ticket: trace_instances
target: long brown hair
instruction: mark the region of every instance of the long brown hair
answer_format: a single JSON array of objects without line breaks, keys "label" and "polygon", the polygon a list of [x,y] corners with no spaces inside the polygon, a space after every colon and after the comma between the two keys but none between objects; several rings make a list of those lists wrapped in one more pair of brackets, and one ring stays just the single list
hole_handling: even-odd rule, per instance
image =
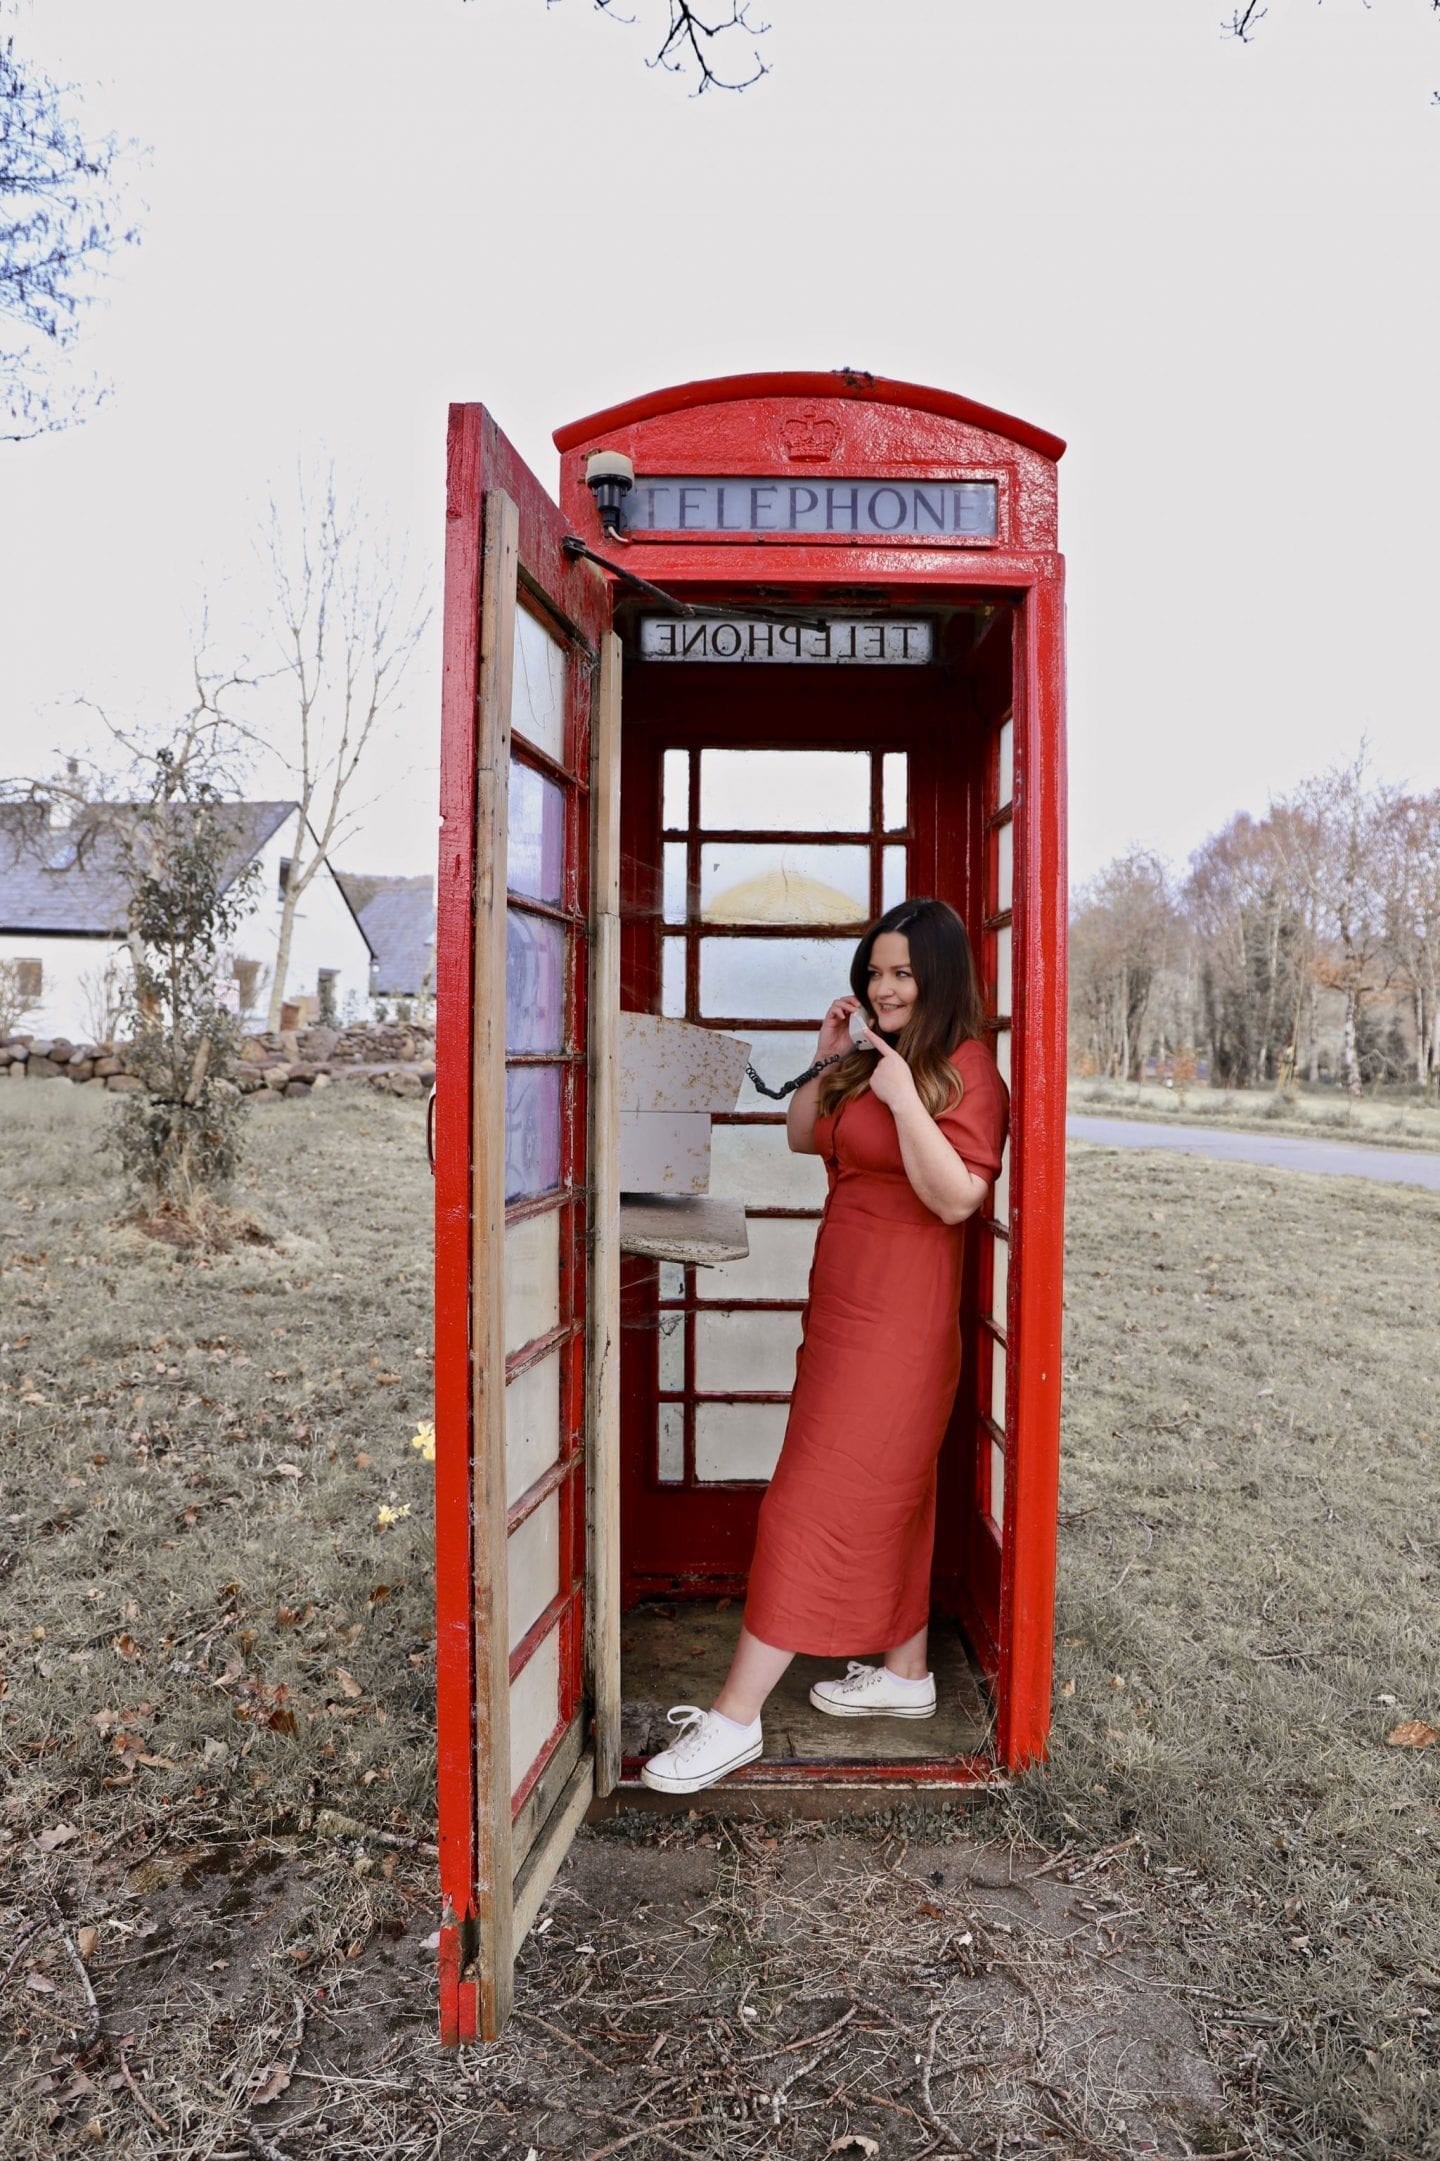
[{"label": "long brown hair", "polygon": [[[948,1058],[963,1041],[983,1039],[985,1016],[972,948],[963,920],[947,902],[927,897],[898,903],[872,924],[858,944],[850,969],[851,989],[869,1013],[869,968],[875,940],[890,932],[903,932],[908,941],[909,965],[917,987],[916,1004],[893,1045],[911,1068],[919,1098],[933,1118],[959,1102],[964,1088]],[[821,1076],[818,1092],[819,1113],[826,1116],[868,1088],[879,1054],[867,1046],[855,1050]]]}]

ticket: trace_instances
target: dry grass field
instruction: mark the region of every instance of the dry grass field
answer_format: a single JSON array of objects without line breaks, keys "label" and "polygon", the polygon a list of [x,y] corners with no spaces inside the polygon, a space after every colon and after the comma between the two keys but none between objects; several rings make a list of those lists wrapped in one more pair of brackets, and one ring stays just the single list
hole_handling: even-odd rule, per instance
[{"label": "dry grass field", "polygon": [[516,2017],[503,2042],[448,2058],[434,2042],[429,1472],[411,1437],[430,1410],[428,1192],[418,1108],[346,1090],[257,1109],[237,1202],[263,1234],[227,1253],[186,1255],[126,1227],[115,1173],[98,1151],[107,1106],[80,1089],[25,1087],[0,1097],[0,1642],[5,1668],[0,2151],[20,2158],[102,2153],[180,2161],[537,2161],[724,2157],[1213,2154],[1421,2161],[1440,2155],[1440,1768],[1439,1516],[1440,1205],[1426,1193],[1087,1147],[1073,1152],[1054,1753],[1045,1769],[968,1811],[900,1807],[838,1825],[762,1826],[715,1807],[586,1831],[521,1956]]}]

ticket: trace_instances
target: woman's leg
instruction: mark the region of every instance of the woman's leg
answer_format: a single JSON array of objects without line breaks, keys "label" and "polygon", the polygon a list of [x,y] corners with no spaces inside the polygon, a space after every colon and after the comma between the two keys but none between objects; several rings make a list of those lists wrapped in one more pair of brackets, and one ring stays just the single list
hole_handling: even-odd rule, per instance
[{"label": "woman's leg", "polygon": [[928,1624],[904,1643],[886,1652],[885,1664],[890,1672],[902,1678],[919,1680],[925,1678],[929,1672],[927,1660]]},{"label": "woman's leg", "polygon": [[764,1643],[742,1625],[734,1656],[725,1682],[714,1703],[714,1708],[737,1724],[748,1725],[758,1718],[764,1703],[795,1654]]}]

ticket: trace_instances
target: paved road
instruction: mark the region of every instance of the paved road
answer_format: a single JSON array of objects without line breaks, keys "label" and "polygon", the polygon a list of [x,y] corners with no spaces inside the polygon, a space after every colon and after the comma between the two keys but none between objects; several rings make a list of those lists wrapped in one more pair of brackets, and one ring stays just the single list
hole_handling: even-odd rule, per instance
[{"label": "paved road", "polygon": [[1067,1117],[1067,1134],[1074,1139],[1110,1146],[1181,1151],[1214,1158],[1324,1174],[1360,1176],[1379,1181],[1415,1185],[1440,1193],[1440,1155],[1389,1149],[1363,1144],[1326,1142],[1299,1137],[1078,1115]]}]

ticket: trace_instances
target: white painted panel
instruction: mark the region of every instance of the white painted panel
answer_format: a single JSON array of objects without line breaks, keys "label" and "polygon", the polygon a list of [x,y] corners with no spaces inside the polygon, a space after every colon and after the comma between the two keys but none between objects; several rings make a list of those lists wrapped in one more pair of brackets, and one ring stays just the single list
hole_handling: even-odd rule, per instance
[{"label": "white painted panel", "polygon": [[684,1467],[683,1406],[677,1403],[661,1403],[658,1412],[658,1474],[661,1482],[674,1483],[683,1480]]},{"label": "white painted panel", "polygon": [[680,1312],[661,1312],[658,1317],[659,1325],[659,1387],[663,1392],[680,1391],[684,1389],[684,1315]]},{"label": "white painted panel", "polygon": [[510,1355],[559,1325],[559,1212],[552,1209],[542,1214],[523,1218],[506,1225],[504,1244],[504,1276],[505,1350]]},{"label": "white painted panel", "polygon": [[560,1352],[558,1348],[535,1365],[524,1370],[506,1385],[505,1397],[506,1473],[506,1505],[512,1505],[556,1459],[560,1451]]},{"label": "white painted panel", "polygon": [[882,850],[882,911],[887,911],[907,897],[907,849],[903,846],[890,846]]},{"label": "white painted panel", "polygon": [[697,1296],[702,1300],[805,1299],[818,1226],[817,1221],[751,1218],[747,1222],[749,1253],[744,1259],[699,1269],[696,1273]]},{"label": "white painted panel", "polygon": [[1009,1088],[1012,1084],[1012,1030],[1008,1027],[997,1030],[994,1040],[994,1053],[999,1071]]},{"label": "white painted panel", "polygon": [[804,925],[864,923],[869,915],[869,849],[858,845],[755,842],[706,842],[701,850],[701,918],[708,923],[790,923]]},{"label": "white painted panel", "polygon": [[509,1693],[511,1792],[513,1796],[559,1721],[559,1626],[557,1622],[511,1685]]},{"label": "white painted panel", "polygon": [[869,825],[870,753],[855,751],[708,749],[701,751],[701,826],[709,829],[762,830],[777,827],[823,831],[865,832]]},{"label": "white painted panel", "polygon": [[734,1125],[713,1127],[711,1193],[757,1205],[821,1208],[827,1196],[827,1181],[823,1160],[819,1155],[793,1154],[788,1148],[784,1125]]},{"label": "white painted panel", "polygon": [[662,918],[666,924],[683,925],[686,920],[687,888],[686,843],[666,841],[663,845],[663,885]]},{"label": "white painted panel", "polygon": [[993,838],[996,851],[996,894],[994,913],[1004,913],[1013,907],[1013,824],[1007,823],[995,829]]},{"label": "white painted panel", "polygon": [[1013,721],[1007,720],[999,730],[998,761],[998,778],[996,808],[1003,808],[1011,801],[1013,793],[1013,760],[1014,754]]},{"label": "white painted panel", "polygon": [[507,1546],[510,1649],[511,1653],[559,1591],[560,1535],[559,1493],[552,1493],[511,1534]]},{"label": "white painted panel", "polygon": [[1008,926],[995,934],[995,965],[996,969],[995,1014],[1000,1017],[1009,1016],[1012,1011],[1012,930]]},{"label": "white painted panel", "polygon": [[767,1481],[772,1474],[781,1449],[788,1417],[787,1405],[731,1405],[699,1403],[696,1407],[696,1479],[709,1482],[724,1480]]},{"label": "white painted panel", "polygon": [[991,1242],[994,1259],[990,1316],[1003,1331],[1007,1328],[1008,1298],[1009,1247],[1007,1239],[992,1236]]},{"label": "white painted panel", "polygon": [[1000,1172],[992,1189],[991,1213],[1000,1224],[1009,1226],[1009,1196],[1010,1150],[1007,1142]]},{"label": "white painted panel", "polygon": [[800,1313],[718,1311],[696,1314],[696,1388],[707,1392],[750,1391],[788,1391],[795,1381],[795,1353],[801,1339]]},{"label": "white painted panel", "polygon": [[1004,1430],[1005,1426],[1006,1392],[1006,1346],[992,1343],[992,1358],[990,1404],[990,1415],[995,1425]]},{"label": "white painted panel", "polygon": [[701,1194],[707,1190],[710,1167],[711,1122],[708,1113],[648,1112],[622,1109],[618,1114],[619,1138],[619,1183],[622,1193]]},{"label": "white painted panel", "polygon": [[683,1297],[685,1289],[685,1266],[681,1263],[663,1260],[659,1265],[659,1296],[663,1300]]},{"label": "white painted panel", "polygon": [[992,1439],[989,1444],[990,1452],[990,1517],[997,1530],[1003,1529],[1005,1481],[1005,1458],[1002,1450]]},{"label": "white painted panel", "polygon": [[565,693],[566,655],[564,647],[522,606],[516,608],[516,621],[511,716],[512,730],[550,755],[558,763],[565,763]]}]

